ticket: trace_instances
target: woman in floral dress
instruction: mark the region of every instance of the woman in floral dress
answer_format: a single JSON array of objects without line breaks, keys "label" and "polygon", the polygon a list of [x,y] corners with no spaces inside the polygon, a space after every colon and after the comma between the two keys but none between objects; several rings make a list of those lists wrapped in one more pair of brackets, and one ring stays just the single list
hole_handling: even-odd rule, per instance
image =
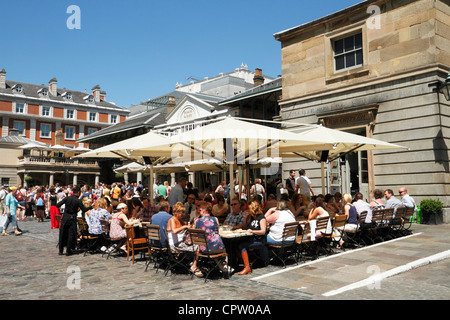
[{"label": "woman in floral dress", "polygon": [[[222,239],[219,234],[219,225],[218,221],[216,217],[212,216],[212,207],[210,203],[204,202],[199,206],[200,212],[200,217],[196,220],[195,224],[195,228],[198,229],[205,230],[208,243],[208,248],[203,246],[199,246],[198,250],[203,251],[207,250],[211,253],[219,253],[225,251],[225,247]],[[219,261],[219,266],[223,272],[224,276],[229,277],[234,270],[228,266],[226,260]],[[191,270],[195,275],[199,277],[203,276],[202,272],[197,268],[198,258],[197,256],[192,266]]]}]

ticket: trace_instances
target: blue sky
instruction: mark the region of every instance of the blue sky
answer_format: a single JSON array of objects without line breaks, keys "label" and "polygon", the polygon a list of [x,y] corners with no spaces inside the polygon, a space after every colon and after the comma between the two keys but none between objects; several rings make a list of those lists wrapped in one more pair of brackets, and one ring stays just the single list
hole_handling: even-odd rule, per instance
[{"label": "blue sky", "polygon": [[[169,0],[159,1],[147,0],[71,1],[61,0],[23,0],[19,2],[0,0],[0,29],[2,33],[0,48],[0,69],[5,68],[7,79],[36,84],[46,84],[53,77],[57,78],[59,87],[65,87],[73,90],[90,92],[92,87],[98,84],[107,92],[107,100],[125,107],[162,95],[173,90],[177,82],[185,84],[188,77],[201,79],[232,71],[243,63],[248,65],[249,69],[261,68],[264,74],[275,77],[281,74],[281,45],[274,39],[273,34],[322,17],[361,2],[357,0],[321,1],[280,0],[276,1],[260,0],[235,1],[199,0]],[[67,20],[73,15],[66,10],[71,4],[80,7],[81,29],[67,29]]]}]

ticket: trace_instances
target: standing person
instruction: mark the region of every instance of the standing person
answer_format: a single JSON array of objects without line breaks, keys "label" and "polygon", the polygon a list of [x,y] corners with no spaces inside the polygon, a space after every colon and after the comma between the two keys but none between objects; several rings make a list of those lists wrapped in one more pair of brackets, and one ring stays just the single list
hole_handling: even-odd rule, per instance
[{"label": "standing person", "polygon": [[269,262],[269,257],[268,250],[265,244],[266,240],[265,237],[267,229],[267,222],[264,215],[261,205],[256,201],[252,201],[249,206],[250,220],[247,226],[247,232],[250,232],[254,235],[249,239],[247,239],[240,243],[239,243],[238,247],[241,254],[244,265],[244,269],[237,274],[242,275],[251,273],[251,270],[247,250],[250,249],[258,249],[260,257],[263,261],[266,266]]},{"label": "standing person", "polygon": [[63,214],[60,228],[59,239],[59,254],[62,255],[64,247],[67,247],[66,252],[66,256],[72,255],[75,249],[76,244],[77,230],[77,214],[80,209],[84,213],[93,208],[91,207],[86,208],[83,204],[79,198],[80,194],[80,189],[78,186],[74,186],[72,190],[73,194],[64,198],[56,204],[56,207],[59,208],[63,205],[65,205],[65,209]]},{"label": "standing person", "polygon": [[15,196],[16,196],[17,188],[15,187],[11,187],[10,192],[6,197],[4,201],[4,214],[8,216],[7,217],[5,222],[3,226],[1,226],[0,231],[3,236],[5,236],[9,235],[6,231],[11,222],[14,228],[15,235],[21,235],[22,233],[19,229],[17,223],[17,217],[16,215],[18,206],[19,207],[21,207],[18,202]]},{"label": "standing person", "polygon": [[308,201],[310,201],[312,196],[314,196],[314,193],[312,188],[310,179],[306,176],[306,172],[304,169],[300,169],[299,172],[299,177],[296,181],[296,192],[307,195],[306,196]]},{"label": "standing person", "polygon": [[23,221],[27,221],[25,217],[25,210],[23,209],[21,209],[21,207],[26,208],[26,190],[23,186],[19,186],[16,195],[16,199],[17,199],[20,206],[22,206],[18,208],[18,214],[17,218],[19,222],[21,220]]},{"label": "standing person", "polygon": [[178,202],[184,203],[184,189],[187,183],[186,178],[182,177],[181,177],[176,185],[172,188],[169,197],[166,199],[169,201],[170,207],[172,207]]},{"label": "standing person", "polygon": [[58,222],[56,219],[56,215],[60,215],[59,207],[55,207],[59,200],[58,194],[56,192],[56,191],[55,187],[51,187],[50,190],[50,195],[48,199],[48,205],[50,209],[51,227],[51,229],[60,227]]},{"label": "standing person", "polygon": [[289,199],[292,197],[295,192],[296,187],[295,184],[295,170],[291,169],[289,172],[289,177],[286,179],[285,186],[288,191]]},{"label": "standing person", "polygon": [[162,183],[157,183],[159,184],[156,190],[156,191],[158,195],[159,196],[163,196],[165,200],[166,199],[167,199],[168,194],[167,193],[167,187]]},{"label": "standing person", "polygon": [[261,179],[257,178],[256,180],[255,178],[255,183],[250,190],[250,195],[260,195],[262,199],[262,203],[264,203],[266,198],[265,197],[266,193],[264,188],[261,183]]},{"label": "standing person", "polygon": [[42,193],[42,188],[39,188],[37,191],[35,198],[36,208],[36,221],[39,222],[43,222],[45,217],[45,206],[44,193]]}]

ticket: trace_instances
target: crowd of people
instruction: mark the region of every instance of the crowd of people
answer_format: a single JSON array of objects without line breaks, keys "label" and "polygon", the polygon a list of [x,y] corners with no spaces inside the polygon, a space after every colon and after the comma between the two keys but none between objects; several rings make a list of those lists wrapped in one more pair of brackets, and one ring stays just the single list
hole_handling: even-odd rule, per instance
[{"label": "crowd of people", "polygon": [[[187,233],[189,228],[202,229],[206,231],[210,246],[209,250],[215,252],[226,249],[219,233],[219,226],[225,225],[233,229],[243,229],[253,234],[239,243],[238,248],[244,267],[238,274],[246,274],[251,272],[248,254],[249,249],[255,250],[266,266],[269,262],[268,244],[281,244],[283,228],[286,223],[297,221],[307,222],[322,217],[345,215],[347,220],[346,228],[354,228],[358,221],[358,215],[364,211],[368,211],[366,222],[371,220],[371,212],[376,209],[404,206],[409,207],[416,207],[414,200],[404,187],[398,188],[401,200],[395,197],[392,190],[374,190],[371,202],[366,202],[363,195],[358,191],[354,196],[339,193],[322,195],[315,195],[304,170],[299,170],[299,176],[295,178],[296,172],[291,170],[287,179],[283,182],[280,175],[276,181],[276,192],[268,194],[258,178],[250,189],[250,199],[247,200],[246,185],[239,191],[239,184],[235,181],[235,195],[231,196],[228,185],[224,182],[213,188],[213,192],[201,192],[183,177],[171,186],[166,182],[156,183],[153,195],[140,182],[127,184],[115,183],[111,185],[101,184],[93,186],[39,186],[31,188],[18,187],[0,188],[0,204],[1,212],[0,231],[2,235],[9,235],[7,229],[11,223],[16,235],[21,235],[18,221],[32,221],[41,222],[49,218],[51,222],[50,228],[60,228],[59,253],[62,255],[65,247],[67,256],[74,253],[77,243],[77,217],[84,217],[89,227],[89,232],[95,235],[104,232],[100,224],[101,219],[110,221],[110,238],[122,240],[119,246],[125,251],[126,235],[125,226],[132,226],[134,220],[146,221],[161,227],[162,245],[168,243],[173,249],[193,251]],[[194,274],[201,276],[195,261],[191,269]],[[222,262],[224,272],[232,272],[226,261]],[[111,250],[104,246],[101,250]]]}]

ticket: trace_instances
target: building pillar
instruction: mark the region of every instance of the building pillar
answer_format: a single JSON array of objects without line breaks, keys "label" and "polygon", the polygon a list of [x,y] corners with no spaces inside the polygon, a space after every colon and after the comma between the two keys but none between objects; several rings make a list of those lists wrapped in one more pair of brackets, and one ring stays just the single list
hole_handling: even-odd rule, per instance
[{"label": "building pillar", "polygon": [[49,181],[49,186],[54,185],[54,174],[55,174],[54,172],[50,172]]},{"label": "building pillar", "polygon": [[129,183],[128,173],[124,173],[124,183],[127,184]]},{"label": "building pillar", "polygon": [[97,173],[95,176],[95,185],[98,185],[100,183],[100,179],[99,181],[100,177]]},{"label": "building pillar", "polygon": [[73,183],[72,181],[73,186],[77,185],[78,175],[79,174],[74,173],[73,176]]},{"label": "building pillar", "polygon": [[171,173],[170,175],[171,177],[171,181],[170,186],[174,186],[174,185],[176,181],[176,177],[175,173]]},{"label": "building pillar", "polygon": [[136,180],[137,183],[142,182],[143,182],[142,177],[142,172],[137,172],[137,182]]}]

